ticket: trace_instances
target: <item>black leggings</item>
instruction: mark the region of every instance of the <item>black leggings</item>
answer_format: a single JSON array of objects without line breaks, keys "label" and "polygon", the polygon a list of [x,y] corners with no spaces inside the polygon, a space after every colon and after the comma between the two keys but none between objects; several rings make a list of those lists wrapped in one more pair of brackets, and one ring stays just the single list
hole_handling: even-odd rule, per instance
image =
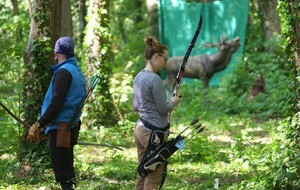
[{"label": "black leggings", "polygon": [[[57,130],[51,130],[49,133],[49,141],[50,153],[53,170],[54,170],[55,178],[57,182],[61,183],[62,186],[69,186],[76,185],[75,179],[74,162],[74,153],[73,148],[77,141],[79,133],[79,128],[76,127],[71,129],[71,146],[70,148],[66,148],[56,147],[56,140]],[[70,189],[68,188],[62,188],[65,189]]]}]

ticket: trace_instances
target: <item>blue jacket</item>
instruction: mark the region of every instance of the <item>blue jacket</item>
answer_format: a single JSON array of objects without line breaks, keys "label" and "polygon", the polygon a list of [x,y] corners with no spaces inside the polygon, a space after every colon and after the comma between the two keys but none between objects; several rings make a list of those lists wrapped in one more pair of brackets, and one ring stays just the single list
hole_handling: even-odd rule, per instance
[{"label": "blue jacket", "polygon": [[[78,111],[78,108],[86,93],[86,80],[83,74],[78,66],[74,57],[72,57],[61,63],[57,65],[52,66],[51,69],[53,74],[48,90],[46,94],[43,102],[41,114],[43,115],[43,114],[46,110],[51,102],[53,91],[54,79],[56,72],[57,72],[61,69],[66,69],[72,76],[72,82],[69,89],[64,102],[63,106],[58,115],[54,118],[53,123],[62,122],[71,122],[71,120],[74,116],[75,112]],[[57,124],[52,126],[48,126],[45,130],[46,135],[47,134],[49,130],[56,129],[58,128]],[[81,114],[81,111],[79,111],[73,122],[78,122]],[[71,128],[73,127],[75,126],[71,126]]]}]

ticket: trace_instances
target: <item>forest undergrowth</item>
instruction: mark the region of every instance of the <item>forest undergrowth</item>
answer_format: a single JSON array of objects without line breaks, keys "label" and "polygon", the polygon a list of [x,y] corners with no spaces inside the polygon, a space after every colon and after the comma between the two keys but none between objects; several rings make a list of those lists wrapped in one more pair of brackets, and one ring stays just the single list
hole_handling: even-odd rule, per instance
[{"label": "forest undergrowth", "polygon": [[[256,114],[249,111],[247,104],[260,107],[263,94],[255,98],[251,103],[244,99],[244,106],[239,105],[229,108],[227,104],[232,101],[224,96],[221,88],[212,88],[204,90],[197,82],[189,85],[183,84],[181,90],[182,98],[180,106],[172,112],[170,138],[174,137],[180,133],[194,118],[198,117],[205,127],[204,131],[194,136],[191,140],[187,141],[184,149],[176,152],[169,160],[167,177],[163,189],[170,190],[229,189],[265,189],[267,182],[268,173],[270,169],[269,165],[277,151],[280,147],[284,138],[281,132],[283,119],[277,116],[273,118],[264,111]],[[134,189],[137,166],[136,162],[137,158],[133,135],[134,123],[138,116],[133,116],[131,120],[119,121],[118,125],[109,127],[99,126],[89,127],[83,126],[81,130],[80,141],[96,142],[121,147],[123,150],[92,146],[75,146],[75,165],[78,182],[78,189],[120,190]],[[55,190],[60,188],[55,182],[49,163],[41,163],[40,168],[19,167],[25,164],[19,163],[15,152],[9,151],[0,155],[0,189],[48,189]],[[279,114],[279,110],[273,112]],[[38,173],[32,174],[33,170]]]}]

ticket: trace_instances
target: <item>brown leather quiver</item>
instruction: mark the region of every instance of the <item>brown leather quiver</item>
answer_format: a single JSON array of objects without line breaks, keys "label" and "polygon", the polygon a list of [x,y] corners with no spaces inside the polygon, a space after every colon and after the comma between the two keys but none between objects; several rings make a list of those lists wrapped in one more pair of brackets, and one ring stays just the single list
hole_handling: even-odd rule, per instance
[{"label": "brown leather quiver", "polygon": [[59,126],[57,130],[57,136],[56,145],[57,147],[70,148],[71,140],[71,131],[70,127],[68,123],[62,123],[64,122],[60,123],[59,122]]}]

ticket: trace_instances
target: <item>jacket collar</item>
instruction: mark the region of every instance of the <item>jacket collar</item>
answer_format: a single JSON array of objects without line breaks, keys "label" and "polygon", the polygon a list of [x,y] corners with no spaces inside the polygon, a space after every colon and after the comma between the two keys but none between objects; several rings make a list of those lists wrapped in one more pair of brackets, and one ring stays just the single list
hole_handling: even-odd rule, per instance
[{"label": "jacket collar", "polygon": [[53,74],[62,66],[66,64],[70,64],[75,65],[77,66],[76,61],[77,60],[73,57],[70,58],[56,65],[54,65],[50,67],[52,74]]}]

